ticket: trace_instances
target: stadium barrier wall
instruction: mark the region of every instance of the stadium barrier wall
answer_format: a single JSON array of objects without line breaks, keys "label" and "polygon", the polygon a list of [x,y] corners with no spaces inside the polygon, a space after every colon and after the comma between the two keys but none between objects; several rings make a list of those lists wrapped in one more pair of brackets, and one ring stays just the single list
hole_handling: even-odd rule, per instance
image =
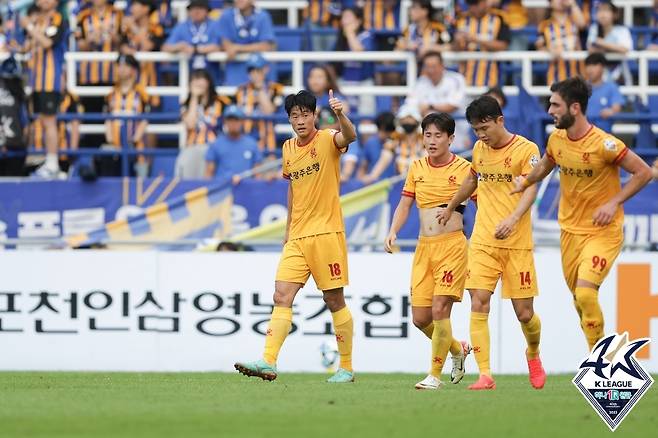
[{"label": "stadium barrier wall", "polygon": [[[261,354],[270,306],[278,253],[193,253],[84,251],[80,252],[17,251],[0,253],[3,283],[0,293],[0,370],[229,371],[235,361],[258,358]],[[427,372],[430,344],[413,325],[407,298],[412,255],[407,253],[393,254],[350,254],[350,285],[346,291],[355,322],[354,363],[358,371],[389,372],[398,371],[422,373]],[[629,330],[632,338],[658,335],[658,253],[623,253],[600,292],[606,320],[606,332]],[[542,320],[542,357],[548,373],[574,373],[586,353],[586,345],[561,272],[559,251],[548,250],[535,253],[540,291],[535,307]],[[331,356],[334,348],[330,313],[324,309],[321,297],[311,280],[299,295],[294,308],[295,329],[285,344],[278,363],[280,371],[324,371],[322,348]],[[495,373],[526,373],[523,335],[509,302],[501,300],[496,291],[491,311],[492,365]],[[460,339],[468,338],[468,311],[470,299],[466,296],[463,303],[454,305],[453,332]],[[648,371],[658,372],[658,346],[651,345],[639,354]],[[468,357],[468,372],[476,372],[474,358]]]}]

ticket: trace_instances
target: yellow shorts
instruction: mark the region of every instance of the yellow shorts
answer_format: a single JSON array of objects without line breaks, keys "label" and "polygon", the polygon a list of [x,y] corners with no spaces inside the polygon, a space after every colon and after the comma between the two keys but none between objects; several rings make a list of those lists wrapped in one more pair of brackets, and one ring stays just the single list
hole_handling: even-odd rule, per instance
[{"label": "yellow shorts", "polygon": [[538,291],[533,252],[529,249],[511,249],[486,246],[471,243],[468,252],[468,268],[465,289],[480,289],[494,292],[498,280],[502,278],[502,297],[514,299],[530,298],[538,295]]},{"label": "yellow shorts", "polygon": [[566,282],[571,292],[575,291],[577,280],[581,279],[599,285],[604,281],[620,252],[624,240],[622,231],[611,231],[607,230],[596,234],[582,235],[561,231],[560,243],[563,271]]},{"label": "yellow shorts", "polygon": [[348,286],[347,246],[344,232],[335,232],[305,237],[288,241],[284,246],[275,280],[305,284],[311,274],[312,274],[318,288],[324,291]]},{"label": "yellow shorts", "polygon": [[411,301],[413,307],[431,307],[433,296],[437,295],[452,296],[457,302],[462,299],[466,275],[467,253],[467,241],[462,230],[431,237],[420,237],[414,256],[411,284]]}]

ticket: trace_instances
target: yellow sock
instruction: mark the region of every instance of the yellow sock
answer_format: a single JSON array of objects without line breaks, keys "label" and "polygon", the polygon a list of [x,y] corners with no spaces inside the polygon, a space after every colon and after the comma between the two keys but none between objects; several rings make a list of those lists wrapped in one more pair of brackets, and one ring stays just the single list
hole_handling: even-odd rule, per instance
[{"label": "yellow sock", "polygon": [[290,331],[292,324],[292,308],[274,306],[266,336],[265,347],[263,358],[268,364],[275,364],[277,360],[279,352],[286,338]]},{"label": "yellow sock", "polygon": [[488,314],[486,313],[471,312],[470,325],[470,332],[474,355],[479,368],[480,374],[491,376],[490,363],[490,340],[488,322]]},{"label": "yellow sock", "polygon": [[332,313],[332,317],[335,331],[338,349],[340,356],[340,367],[348,371],[352,371],[352,353],[353,331],[353,318],[347,306],[335,312]]},{"label": "yellow sock", "polygon": [[451,341],[450,347],[449,350],[452,356],[461,356],[463,353],[463,349],[461,343],[453,337]]},{"label": "yellow sock", "polygon": [[586,287],[576,287],[575,295],[576,303],[580,308],[582,313],[581,320],[581,325],[589,346],[590,352],[595,345],[604,335],[604,318],[598,300],[598,290]]},{"label": "yellow sock", "polygon": [[526,339],[528,347],[526,353],[527,359],[534,359],[538,357],[539,353],[539,347],[541,331],[541,323],[540,319],[535,312],[529,322],[521,323],[522,330]]},{"label": "yellow sock", "polygon": [[433,322],[434,328],[432,338],[432,358],[430,374],[438,378],[441,374],[452,339],[452,332],[450,319],[445,319],[441,320],[436,320]]},{"label": "yellow sock", "polygon": [[[454,338],[452,338],[449,351],[450,351],[451,355],[455,356],[459,356],[463,354],[463,350],[462,346],[460,342]],[[432,340],[435,325],[433,321],[432,323],[420,330],[431,340]]]},{"label": "yellow sock", "polygon": [[432,322],[421,330],[430,340],[432,339],[434,328],[434,323]]}]

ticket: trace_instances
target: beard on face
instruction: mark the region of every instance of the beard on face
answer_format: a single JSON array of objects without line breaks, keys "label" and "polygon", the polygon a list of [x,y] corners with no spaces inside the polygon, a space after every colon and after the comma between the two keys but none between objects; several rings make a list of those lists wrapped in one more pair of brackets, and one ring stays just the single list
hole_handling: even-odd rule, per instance
[{"label": "beard on face", "polygon": [[558,117],[555,123],[555,127],[558,129],[567,129],[571,127],[575,122],[575,117],[569,113],[566,113],[566,114],[560,117]]}]

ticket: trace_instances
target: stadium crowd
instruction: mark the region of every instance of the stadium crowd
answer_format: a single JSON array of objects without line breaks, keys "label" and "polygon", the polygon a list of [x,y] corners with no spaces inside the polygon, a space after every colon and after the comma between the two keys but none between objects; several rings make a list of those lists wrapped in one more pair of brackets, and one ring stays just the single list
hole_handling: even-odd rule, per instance
[{"label": "stadium crowd", "polygon": [[[115,2],[108,0],[36,0],[22,10],[4,9],[0,37],[0,53],[5,53],[0,88],[19,103],[13,110],[0,104],[0,112],[12,120],[9,130],[22,133],[12,140],[2,133],[2,151],[35,150],[40,154],[16,154],[0,158],[0,175],[34,175],[44,178],[63,177],[63,172],[111,176],[121,174],[120,154],[92,158],[61,155],[57,151],[96,148],[114,151],[127,147],[139,150],[179,145],[176,139],[148,133],[149,120],[141,114],[174,113],[186,131],[185,142],[173,167],[164,171],[186,178],[232,177],[235,183],[257,165],[278,159],[285,135],[275,132],[277,116],[285,123],[283,84],[290,80],[290,72],[266,61],[261,52],[290,49],[278,30],[286,28],[286,18],[257,7],[255,0],[190,0],[183,20],[169,1],[139,0]],[[341,180],[356,178],[366,184],[405,171],[410,162],[424,154],[419,128],[420,120],[430,112],[448,112],[458,120],[454,151],[469,150],[474,140],[464,117],[468,86],[485,86],[501,101],[511,122],[522,120],[519,108],[508,108],[501,86],[514,84],[519,74],[513,63],[471,59],[454,65],[445,64],[441,53],[460,51],[542,50],[552,54],[552,61],[535,71],[535,82],[547,84],[581,74],[592,86],[593,96],[587,113],[606,131],[612,128],[611,117],[622,111],[637,111],[634,97],[621,95],[619,85],[635,83],[638,72],[629,61],[607,61],[606,55],[638,50],[658,50],[658,0],[650,10],[636,10],[633,22],[644,26],[633,30],[621,24],[621,12],[610,0],[551,0],[547,9],[524,7],[522,0],[457,0],[453,9],[436,10],[430,0],[411,0],[406,28],[401,28],[401,2],[388,0],[311,0],[302,17],[308,37],[300,37],[298,50],[329,50],[355,52],[379,50],[411,51],[416,55],[421,72],[409,96],[404,99],[388,96],[345,96],[340,89],[355,85],[404,85],[403,71],[397,63],[349,61],[305,66],[306,86],[318,99],[318,123],[323,127],[338,126],[328,103],[328,90],[346,102],[346,112],[376,126],[376,134],[361,135],[343,158]],[[165,51],[190,58],[189,94],[183,102],[147,93],[147,87],[178,84],[177,63],[138,62],[136,52]],[[105,96],[75,96],[66,89],[65,52],[119,52],[116,61],[85,60],[78,63],[76,83],[82,86],[111,86],[111,92]],[[153,176],[164,170],[155,164],[161,157],[145,154],[132,157],[131,173],[138,176]],[[82,114],[103,114],[104,134],[80,133]],[[583,61],[563,58],[564,51],[588,50],[591,54]],[[227,63],[208,61],[209,53],[226,52]],[[220,85],[237,87],[234,95],[219,95],[215,88]],[[276,178],[280,172],[256,172],[255,177]],[[658,72],[654,65],[650,73],[655,82]]]}]

